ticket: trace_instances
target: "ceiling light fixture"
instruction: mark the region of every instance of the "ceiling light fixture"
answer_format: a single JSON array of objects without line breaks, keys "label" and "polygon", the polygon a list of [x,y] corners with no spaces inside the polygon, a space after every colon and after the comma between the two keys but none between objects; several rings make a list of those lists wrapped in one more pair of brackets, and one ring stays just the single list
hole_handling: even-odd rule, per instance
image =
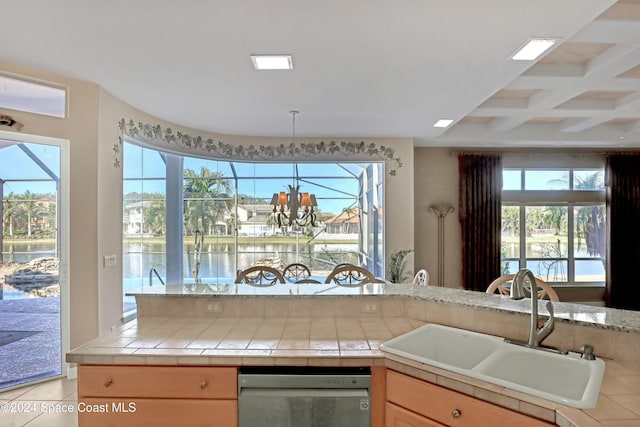
[{"label": "ceiling light fixture", "polygon": [[291,55],[250,55],[253,65],[256,70],[280,70],[293,69],[293,61]]},{"label": "ceiling light fixture", "polygon": [[[307,192],[299,193],[300,185],[295,185],[296,167],[294,163],[294,168],[293,185],[288,185],[289,193],[283,191],[273,194],[271,204],[273,207],[273,211],[278,227],[291,226],[305,226],[310,225],[316,227],[316,214],[317,204],[315,195]],[[293,143],[295,140],[295,125],[296,115],[300,113],[296,109],[289,112],[292,116],[292,133]],[[299,208],[303,208],[301,212],[297,212]]]},{"label": "ceiling light fixture", "polygon": [[534,60],[553,46],[558,40],[551,38],[534,38],[529,40],[528,40],[526,44],[516,51],[511,57],[511,59],[516,60]]},{"label": "ceiling light fixture", "polygon": [[432,126],[439,128],[445,128],[449,126],[454,121],[451,119],[440,119]]}]

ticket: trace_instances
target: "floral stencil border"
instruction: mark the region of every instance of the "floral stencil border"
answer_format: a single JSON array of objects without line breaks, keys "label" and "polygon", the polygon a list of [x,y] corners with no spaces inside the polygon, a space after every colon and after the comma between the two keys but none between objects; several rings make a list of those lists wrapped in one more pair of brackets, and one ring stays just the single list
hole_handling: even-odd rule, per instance
[{"label": "floral stencil border", "polygon": [[205,139],[200,136],[192,136],[179,131],[175,132],[170,128],[163,129],[160,125],[151,125],[122,118],[118,123],[121,133],[118,142],[113,146],[114,156],[114,168],[120,168],[120,154],[124,135],[147,142],[154,141],[160,141],[169,145],[174,144],[183,149],[200,150],[214,155],[220,159],[227,159],[240,158],[252,160],[257,159],[273,160],[285,157],[310,157],[322,154],[332,154],[349,155],[364,154],[381,159],[388,162],[387,167],[389,175],[395,176],[398,169],[404,165],[393,149],[387,146],[373,143],[336,141],[311,143],[304,142],[274,145],[234,145],[211,139]]}]

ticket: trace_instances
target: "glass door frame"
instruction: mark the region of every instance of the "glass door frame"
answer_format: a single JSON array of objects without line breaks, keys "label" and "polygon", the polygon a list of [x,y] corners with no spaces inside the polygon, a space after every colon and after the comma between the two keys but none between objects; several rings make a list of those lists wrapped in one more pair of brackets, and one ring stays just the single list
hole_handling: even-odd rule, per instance
[{"label": "glass door frame", "polygon": [[70,140],[45,136],[25,134],[0,130],[0,138],[25,143],[30,143],[53,146],[59,148],[60,164],[60,196],[58,209],[59,219],[59,227],[57,231],[60,243],[59,248],[59,268],[60,304],[60,337],[61,341],[60,360],[61,373],[59,374],[23,383],[3,389],[3,391],[38,383],[61,377],[68,376],[68,365],[65,360],[65,356],[70,350],[70,310],[69,277],[70,213],[70,196],[69,192],[70,178]]}]

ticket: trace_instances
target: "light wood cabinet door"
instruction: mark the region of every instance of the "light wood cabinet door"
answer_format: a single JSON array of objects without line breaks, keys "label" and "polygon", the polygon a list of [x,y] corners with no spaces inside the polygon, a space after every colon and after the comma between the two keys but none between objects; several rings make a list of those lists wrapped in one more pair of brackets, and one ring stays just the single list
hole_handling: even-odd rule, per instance
[{"label": "light wood cabinet door", "polygon": [[78,370],[78,427],[154,427],[158,426],[175,427],[233,427],[238,425],[237,380],[237,369],[233,367],[185,366],[159,366],[79,365]]},{"label": "light wood cabinet door", "polygon": [[129,399],[123,398],[115,399],[86,398],[78,402],[78,425],[82,427],[220,427],[232,427],[238,425],[237,414],[237,401],[233,400],[150,399]]},{"label": "light wood cabinet door", "polygon": [[141,397],[164,398],[232,399],[237,399],[237,371],[235,367],[204,367],[166,366],[104,366],[80,365],[78,369],[78,397]]},{"label": "light wood cabinet door", "polygon": [[551,424],[472,397],[467,395],[450,390],[392,370],[387,370],[387,400],[407,409],[446,425],[454,427],[483,427],[487,426],[498,427],[533,427],[550,426]]},{"label": "light wood cabinet door", "polygon": [[392,403],[387,403],[385,407],[386,417],[385,427],[446,427],[444,425],[405,409]]}]

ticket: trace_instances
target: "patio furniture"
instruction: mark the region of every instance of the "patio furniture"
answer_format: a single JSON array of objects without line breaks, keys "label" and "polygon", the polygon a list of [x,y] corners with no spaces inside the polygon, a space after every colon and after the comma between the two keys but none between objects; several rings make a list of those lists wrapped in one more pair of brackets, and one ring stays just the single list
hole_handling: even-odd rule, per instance
[{"label": "patio furniture", "polygon": [[413,285],[423,286],[427,286],[429,283],[429,274],[426,269],[420,269],[415,275],[413,281]]},{"label": "patio furniture", "polygon": [[277,270],[271,267],[263,266],[254,266],[241,271],[238,275],[235,281],[236,284],[244,283],[256,286],[271,286],[277,283],[285,283],[285,280],[282,274]]},{"label": "patio furniture", "polygon": [[343,286],[358,286],[367,283],[371,283],[380,282],[373,274],[364,268],[350,264],[335,268],[326,278],[325,283],[334,283]]},{"label": "patio furniture", "polygon": [[295,282],[295,284],[322,284],[322,282],[316,279],[306,278],[302,279],[301,279]]},{"label": "patio furniture", "polygon": [[[515,275],[511,274],[501,276],[493,281],[489,286],[486,291],[487,294],[493,294],[497,291],[500,295],[509,295],[511,290],[503,285],[505,282],[512,281]],[[554,289],[546,282],[536,277],[535,279],[538,289],[538,299],[543,299],[546,297],[552,301],[558,302],[560,301],[558,296]]]},{"label": "patio furniture", "polygon": [[299,263],[293,263],[286,266],[283,271],[283,276],[288,279],[295,278],[305,278],[311,276],[310,269],[306,265]]}]

